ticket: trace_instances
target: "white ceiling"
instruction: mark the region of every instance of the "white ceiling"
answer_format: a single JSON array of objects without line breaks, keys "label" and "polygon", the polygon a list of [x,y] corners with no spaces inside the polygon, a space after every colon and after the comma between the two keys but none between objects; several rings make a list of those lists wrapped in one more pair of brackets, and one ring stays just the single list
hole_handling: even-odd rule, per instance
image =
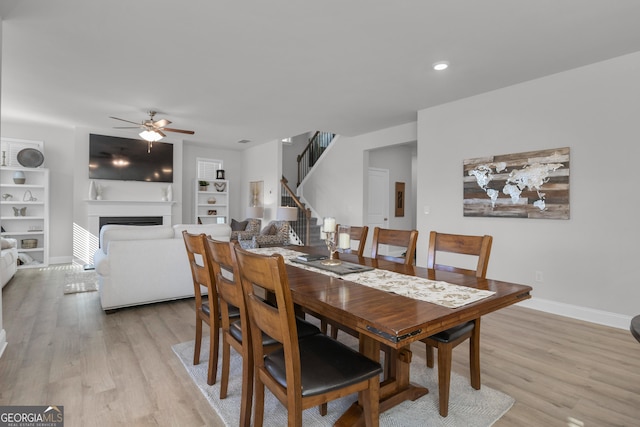
[{"label": "white ceiling", "polygon": [[[184,140],[235,149],[319,129],[352,136],[416,120],[418,110],[640,50],[640,0],[324,0],[320,1],[286,0],[250,1],[192,0],[188,1],[148,0],[2,0],[0,8],[3,24],[1,107],[2,121],[35,121],[58,126],[107,129],[121,125],[109,115],[140,122],[151,108],[173,122],[171,127],[196,131]],[[430,66],[441,59],[452,63],[446,72],[434,72]],[[241,139],[252,140],[251,144],[239,145]]]}]

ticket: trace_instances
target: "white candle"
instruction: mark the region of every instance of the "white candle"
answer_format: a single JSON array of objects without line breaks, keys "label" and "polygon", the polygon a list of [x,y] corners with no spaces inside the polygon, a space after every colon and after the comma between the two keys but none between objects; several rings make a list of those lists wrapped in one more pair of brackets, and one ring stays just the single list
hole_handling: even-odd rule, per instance
[{"label": "white candle", "polygon": [[326,233],[331,232],[335,232],[336,230],[336,222],[335,218],[330,217],[326,217],[324,220],[323,225],[323,231]]},{"label": "white candle", "polygon": [[350,235],[347,233],[340,233],[339,236],[339,242],[338,247],[341,249],[350,249]]},{"label": "white candle", "polygon": [[320,239],[322,240],[326,240],[327,238],[327,234],[322,230],[321,229],[320,235]]}]

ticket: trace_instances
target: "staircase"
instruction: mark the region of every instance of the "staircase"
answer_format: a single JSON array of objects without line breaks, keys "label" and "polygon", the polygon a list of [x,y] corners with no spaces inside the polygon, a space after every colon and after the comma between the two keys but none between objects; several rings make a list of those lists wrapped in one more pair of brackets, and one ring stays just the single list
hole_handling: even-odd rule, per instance
[{"label": "staircase", "polygon": [[[282,194],[281,206],[289,206],[298,208],[298,220],[290,223],[292,229],[302,244],[308,246],[325,246],[325,242],[320,239],[320,226],[317,218],[312,218],[310,209],[306,207],[288,185],[287,179],[283,176],[281,180],[282,187],[281,196]],[[316,131],[309,141],[302,153],[297,156],[298,169],[297,184],[298,187],[304,179],[335,137],[335,133]]]},{"label": "staircase", "polygon": [[320,239],[320,226],[317,218],[311,216],[311,211],[300,200],[289,187],[286,178],[282,177],[281,181],[282,187],[281,206],[289,206],[298,208],[298,220],[289,224],[303,245],[310,246],[325,246],[324,241]]},{"label": "staircase", "polygon": [[298,168],[297,186],[299,186],[302,181],[306,176],[335,137],[335,133],[316,131],[301,154],[297,156]]}]

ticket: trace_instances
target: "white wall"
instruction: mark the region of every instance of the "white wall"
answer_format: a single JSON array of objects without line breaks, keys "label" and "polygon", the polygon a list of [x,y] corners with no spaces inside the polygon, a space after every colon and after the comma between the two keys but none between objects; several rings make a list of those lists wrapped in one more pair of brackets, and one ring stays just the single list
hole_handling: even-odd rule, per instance
[{"label": "white wall", "polygon": [[[331,216],[335,217],[339,223],[348,224],[362,224],[366,222],[364,209],[367,191],[367,170],[369,163],[370,150],[392,146],[403,147],[397,144],[404,144],[416,141],[416,123],[410,123],[354,137],[337,136],[315,166],[313,173],[306,178],[300,186],[305,199],[314,209],[320,217]],[[393,188],[393,181],[389,186]]]},{"label": "white wall", "polygon": [[[395,229],[412,229],[416,228],[415,208],[415,199],[411,196],[415,194],[413,187],[414,183],[412,173],[414,158],[416,155],[416,142],[409,144],[405,144],[381,148],[369,151],[369,167],[381,168],[389,170],[389,191],[388,198],[390,202],[389,207],[389,219],[388,228]],[[404,216],[400,217],[395,216],[395,182],[405,182],[405,209]]]},{"label": "white wall", "polygon": [[[446,232],[494,235],[494,241],[488,277],[533,285],[534,306],[560,312],[571,312],[575,317],[595,319],[614,326],[628,327],[628,317],[639,312],[640,291],[635,266],[640,252],[637,245],[640,229],[636,224],[637,208],[634,176],[640,156],[640,131],[638,116],[640,112],[640,53],[622,57],[421,111],[418,115],[418,185],[417,222],[420,232],[434,229]],[[570,220],[545,220],[493,218],[465,218],[462,214],[462,184],[461,175],[463,159],[488,155],[513,153],[570,146]],[[418,260],[424,260],[428,241],[421,239],[418,249]],[[544,282],[534,281],[536,271],[543,272]],[[430,206],[430,215],[421,213],[424,206]]]},{"label": "white wall", "polygon": [[241,204],[242,214],[238,217],[245,218],[245,211],[250,202],[249,189],[249,182],[256,181],[263,181],[264,199],[264,216],[262,220],[262,226],[266,225],[270,221],[276,218],[277,207],[280,206],[280,184],[282,165],[282,142],[276,140],[247,149],[242,152],[243,160],[242,183],[239,190],[241,197]]}]

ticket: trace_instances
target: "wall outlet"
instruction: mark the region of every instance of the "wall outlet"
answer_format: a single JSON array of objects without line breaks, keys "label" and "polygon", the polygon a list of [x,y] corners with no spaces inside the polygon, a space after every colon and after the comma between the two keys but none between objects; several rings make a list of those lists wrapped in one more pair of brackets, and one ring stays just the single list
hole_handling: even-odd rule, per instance
[{"label": "wall outlet", "polygon": [[543,282],[544,280],[543,272],[541,271],[536,271],[535,274],[535,281],[538,282]]}]

